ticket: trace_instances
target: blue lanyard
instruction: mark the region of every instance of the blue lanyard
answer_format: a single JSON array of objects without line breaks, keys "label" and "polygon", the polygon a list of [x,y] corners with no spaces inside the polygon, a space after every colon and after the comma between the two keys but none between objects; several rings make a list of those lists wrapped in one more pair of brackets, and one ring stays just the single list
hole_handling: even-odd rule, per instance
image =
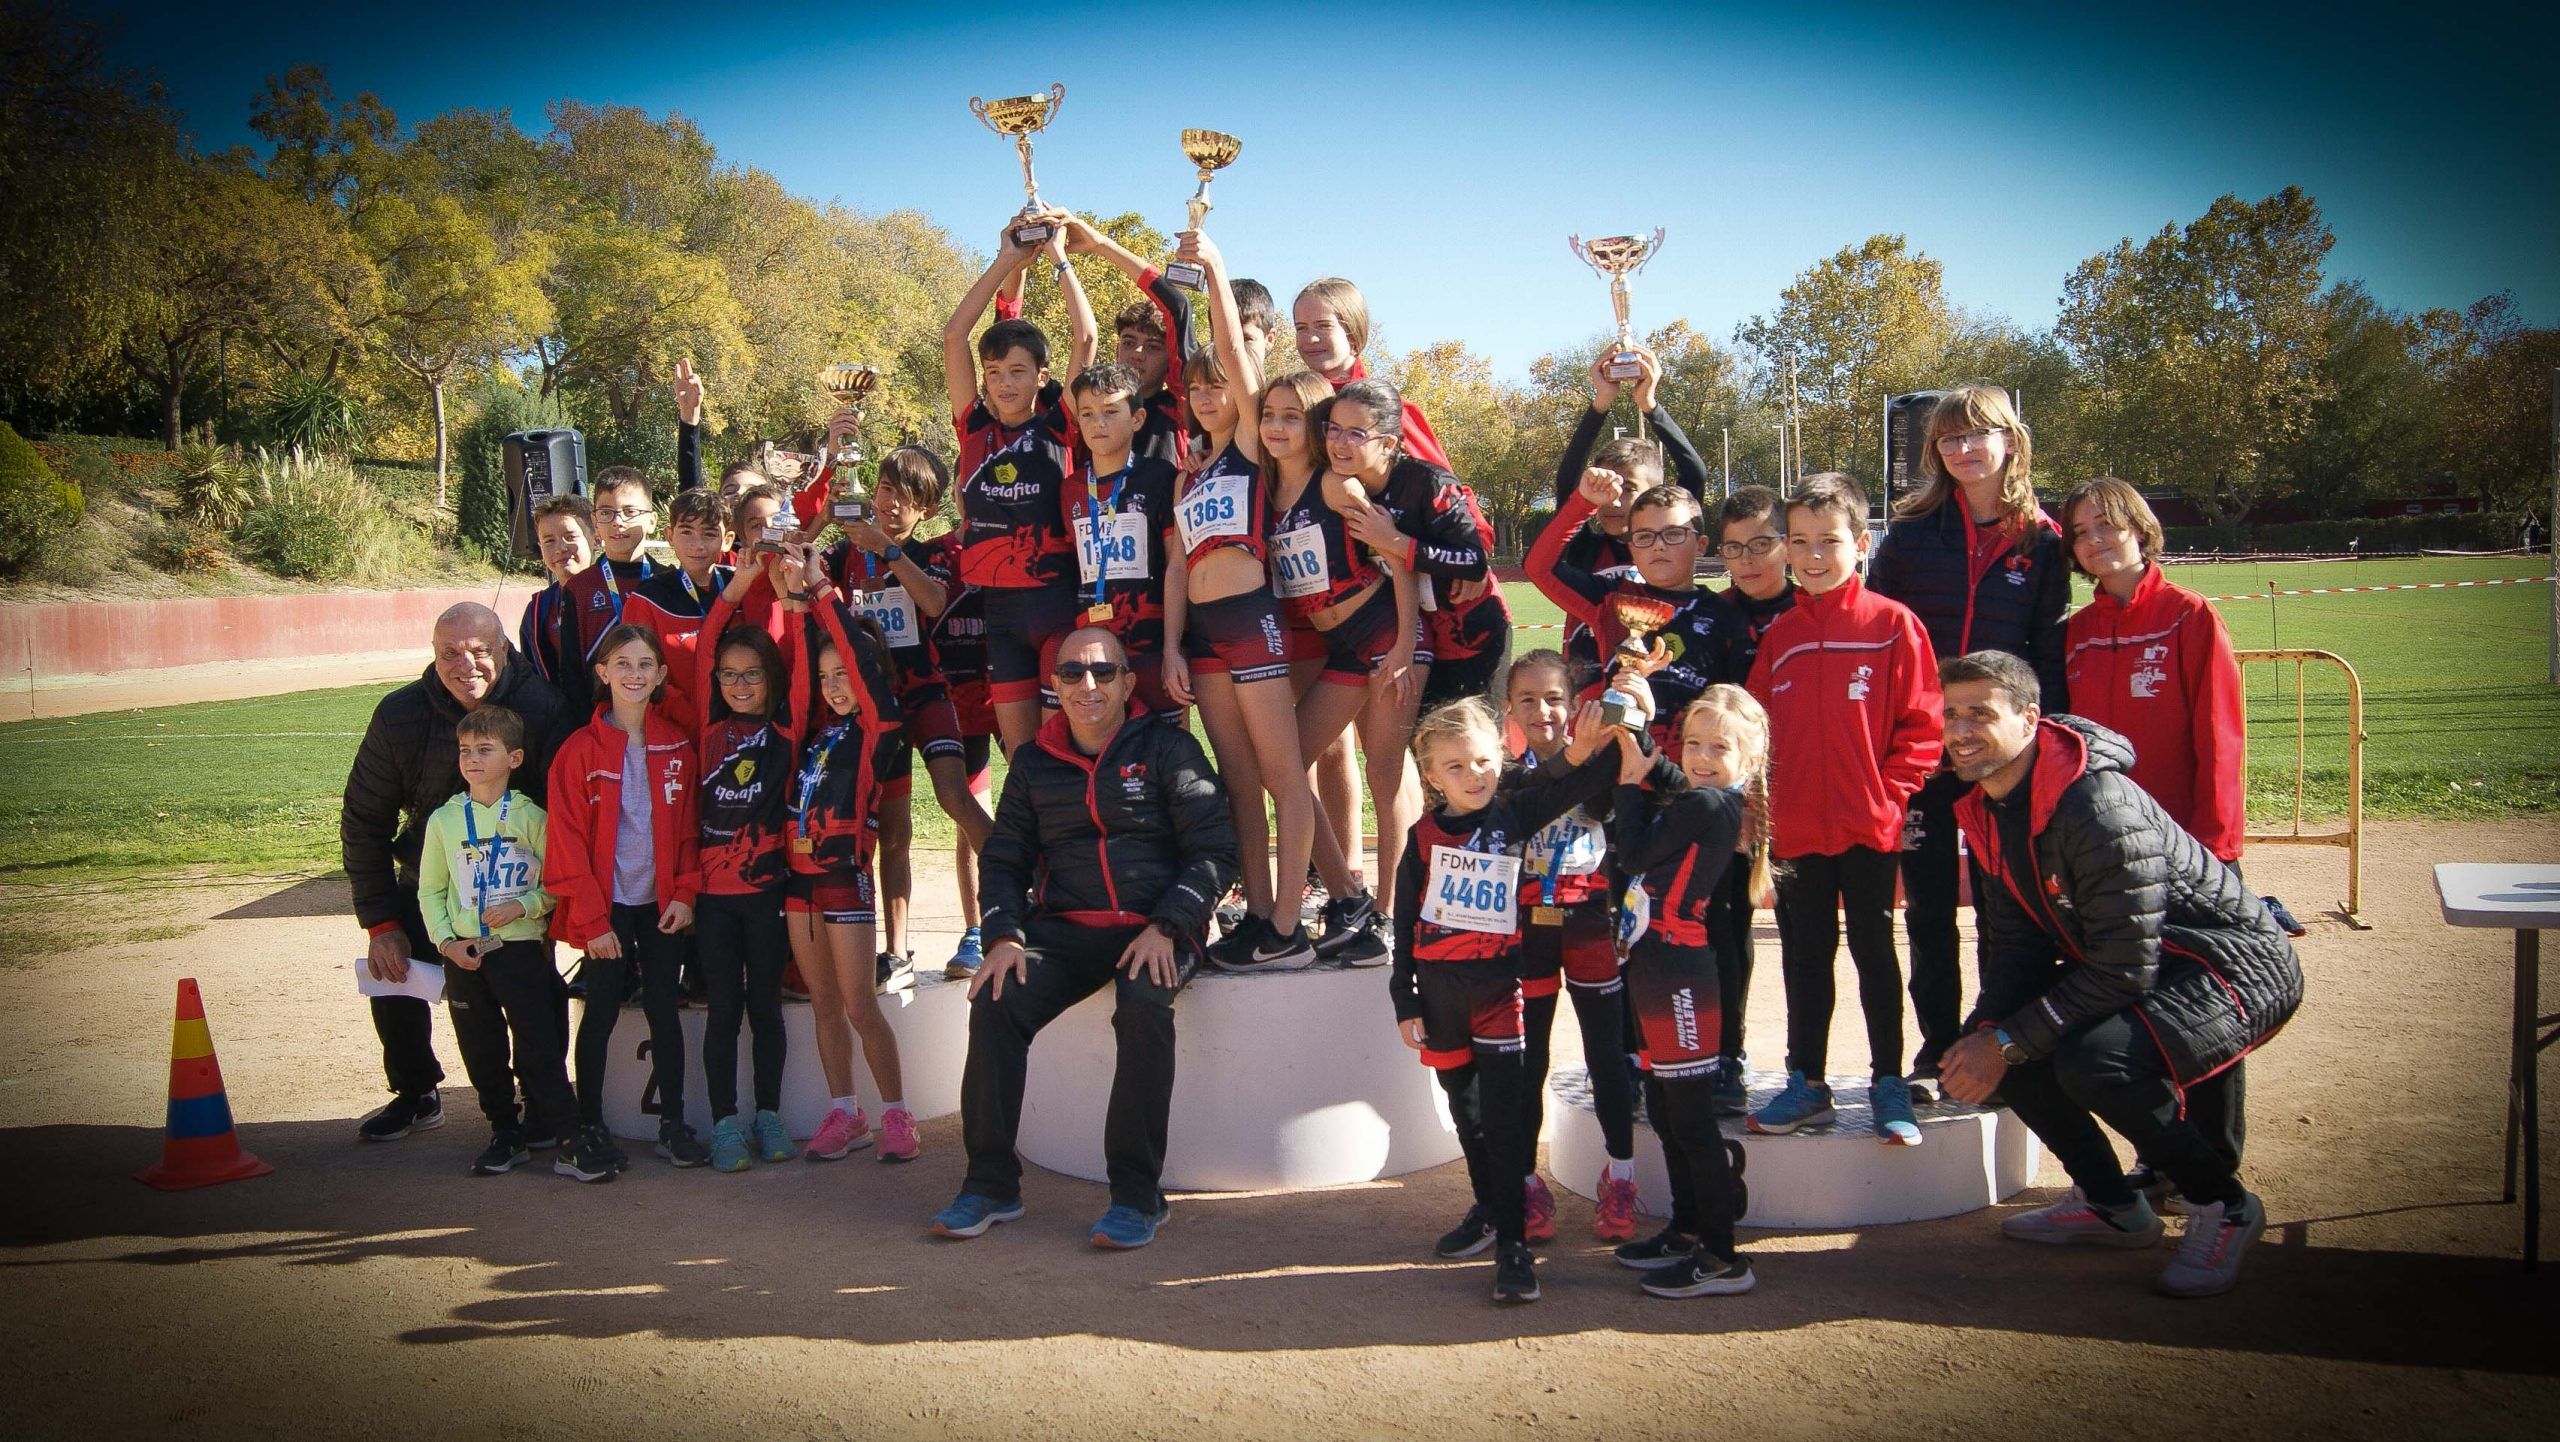
[{"label": "blue lanyard", "polygon": [[[608,557],[602,563],[605,584],[611,596],[615,624],[620,624],[625,600],[614,571],[615,563]],[[641,581],[646,581],[652,575],[653,567],[644,551],[638,557]],[[688,593],[692,589],[688,580]]]},{"label": "blue lanyard", "polygon": [[[1571,820],[1573,814],[1569,812],[1550,824],[1550,828],[1561,826],[1567,828],[1563,837],[1554,849],[1542,880],[1542,904],[1553,907],[1557,897],[1565,856],[1573,842],[1580,839],[1582,828]],[[1524,751],[1522,762],[1525,770],[1536,771],[1541,763],[1533,747]]]},{"label": "blue lanyard", "polygon": [[[475,918],[487,909],[487,894],[496,883],[499,860],[505,844],[503,830],[514,792],[509,789],[499,804],[488,848],[478,864],[476,880],[478,905],[475,909]],[[474,817],[474,803],[465,795],[466,848],[477,849],[479,844]],[[479,920],[480,936],[487,937],[493,933],[484,920]]]},{"label": "blue lanyard", "polygon": [[795,822],[805,815],[833,747],[845,734],[846,724],[841,722],[822,734],[799,773],[797,793],[792,799],[790,810]]},{"label": "blue lanyard", "polygon": [[1108,567],[1110,552],[1102,517],[1107,514],[1117,517],[1126,482],[1134,467],[1135,449],[1115,478],[1107,513],[1101,500],[1098,480],[1088,465],[1087,488],[1089,531],[1088,544],[1094,556],[1093,604],[1098,607],[1105,604]]}]

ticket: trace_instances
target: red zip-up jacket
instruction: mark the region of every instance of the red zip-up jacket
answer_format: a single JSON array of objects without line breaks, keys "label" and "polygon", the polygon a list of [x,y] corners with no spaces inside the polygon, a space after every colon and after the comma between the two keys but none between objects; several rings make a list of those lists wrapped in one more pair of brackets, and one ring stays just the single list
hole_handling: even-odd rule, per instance
[{"label": "red zip-up jacket", "polygon": [[695,645],[711,606],[730,580],[727,568],[715,565],[708,584],[694,586],[681,568],[665,568],[628,592],[621,613],[623,623],[641,626],[657,636],[666,660],[668,679],[657,709],[691,736],[701,735],[708,692],[696,684]]},{"label": "red zip-up jacket", "polygon": [[2128,604],[2103,591],[2068,620],[2065,654],[2071,712],[2126,736],[2135,750],[2130,775],[2179,824],[2224,862],[2238,861],[2244,845],[2245,720],[2241,676],[2227,629],[2209,602],[2195,591],[2167,582],[2159,564],[2150,564]]},{"label": "red zip-up jacket", "polygon": [[1800,590],[1795,608],[1777,619],[1763,638],[1746,688],[1769,710],[1772,854],[1781,859],[1807,855],[1836,855],[1855,847],[1898,853],[1907,801],[1937,766],[1942,754],[1941,695],[1927,632],[1909,608],[1869,591],[1853,572],[1836,589],[1820,595]]},{"label": "red zip-up jacket", "polygon": [[[551,936],[580,949],[610,931],[616,841],[629,738],[605,709],[564,741],[552,765],[543,888],[557,898]],[[693,740],[654,710],[644,718],[642,743],[647,763],[654,858],[654,897],[658,906],[695,903],[702,885],[698,853]]]},{"label": "red zip-up jacket", "polygon": [[[801,613],[766,606],[761,627],[776,640],[786,674],[767,678],[770,720],[757,721],[728,714],[718,697],[715,674],[723,641],[731,631],[758,625],[724,596],[715,598],[694,651],[693,686],[708,716],[698,740],[698,800],[699,852],[704,894],[751,895],[776,889],[787,875],[786,838],[787,794],[797,762],[805,713],[793,703],[792,667],[801,646]],[[759,574],[759,595],[768,595]]]}]

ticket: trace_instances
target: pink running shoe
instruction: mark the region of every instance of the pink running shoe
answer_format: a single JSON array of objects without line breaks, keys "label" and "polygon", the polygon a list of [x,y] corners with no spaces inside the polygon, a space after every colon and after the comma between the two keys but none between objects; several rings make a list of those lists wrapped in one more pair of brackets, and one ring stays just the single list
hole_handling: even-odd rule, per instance
[{"label": "pink running shoe", "polygon": [[1595,1232],[1602,1241],[1629,1242],[1635,1238],[1638,1203],[1637,1187],[1632,1179],[1614,1180],[1605,1167],[1596,1188]]},{"label": "pink running shoe", "polygon": [[919,1153],[919,1142],[916,1125],[909,1111],[902,1107],[884,1111],[882,1122],[882,1140],[877,1159],[884,1164],[914,1160]]},{"label": "pink running shoe", "polygon": [[862,1109],[858,1107],[849,1112],[839,1107],[830,1110],[804,1152],[804,1157],[810,1162],[833,1161],[872,1145],[875,1139]]},{"label": "pink running shoe", "polygon": [[1555,1235],[1556,1205],[1550,1190],[1542,1177],[1533,1172],[1525,1180],[1525,1238],[1532,1243],[1551,1241]]}]

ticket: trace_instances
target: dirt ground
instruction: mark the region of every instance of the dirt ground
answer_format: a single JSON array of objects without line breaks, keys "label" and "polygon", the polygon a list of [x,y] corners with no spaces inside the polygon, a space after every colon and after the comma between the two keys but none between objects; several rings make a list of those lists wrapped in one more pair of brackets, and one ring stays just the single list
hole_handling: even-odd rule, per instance
[{"label": "dirt ground", "polygon": [[[957,1118],[927,1123],[921,1162],[677,1173],[644,1155],[617,1185],[579,1189],[539,1169],[488,1180],[464,1175],[484,1137],[447,1034],[449,1126],[389,1147],[356,1144],[354,1120],[378,1103],[378,1053],[344,965],[357,948],[335,883],[242,882],[137,895],[137,919],[203,929],[0,970],[0,1350],[17,1364],[0,1397],[0,1436],[173,1435],[985,1436],[1956,1436],[2410,1434],[2551,1435],[2560,1394],[2553,1266],[2533,1278],[2516,1264],[2521,1208],[2499,1204],[2510,937],[2441,926],[2426,865],[2434,861],[2560,858],[2560,818],[2482,826],[2377,825],[2369,848],[2366,934],[2323,917],[2302,945],[2311,987],[2300,1019],[2251,1064],[2250,1177],[2273,1221],[2234,1295],[2172,1303],[2148,1291],[2166,1252],[2080,1255],[2003,1243],[1990,1213],[1846,1233],[1745,1233],[1761,1287],[1743,1299],[1648,1300],[1590,1237],[1590,1205],[1566,1194],[1538,1305],[1497,1310],[1484,1262],[1435,1263],[1427,1243],[1465,1208],[1460,1166],[1339,1191],[1182,1197],[1156,1245],[1135,1254],[1098,1254],[1082,1240],[1104,1189],[1034,1170],[1027,1219],[970,1244],[937,1243],[924,1228],[961,1173]],[[129,1179],[157,1155],[174,982],[200,977],[241,1134],[275,1176],[168,1196]],[[2309,918],[2340,895],[2341,852],[2266,849],[2251,856],[2251,877]],[[1782,1003],[1773,964],[1755,982],[1751,1051],[1777,1056]],[[927,891],[920,954],[948,944],[949,902]],[[1394,1046],[1382,997],[1376,1016],[1350,1019],[1344,1044]],[[2016,1206],[2049,1199],[2063,1179],[2051,1164]],[[1840,1053],[1863,1054],[1844,1004]]]}]

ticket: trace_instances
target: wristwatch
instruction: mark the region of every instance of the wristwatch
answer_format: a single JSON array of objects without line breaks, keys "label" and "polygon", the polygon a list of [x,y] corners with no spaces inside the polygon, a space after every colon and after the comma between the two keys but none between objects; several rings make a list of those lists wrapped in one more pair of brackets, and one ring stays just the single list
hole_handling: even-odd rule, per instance
[{"label": "wristwatch", "polygon": [[899,543],[893,542],[881,554],[881,558],[885,563],[894,564],[903,558],[903,548]]},{"label": "wristwatch", "polygon": [[2023,1065],[2031,1059],[2025,1048],[2016,1042],[2003,1029],[1993,1028],[1993,1037],[1999,1046],[2005,1061],[2012,1066]]}]

